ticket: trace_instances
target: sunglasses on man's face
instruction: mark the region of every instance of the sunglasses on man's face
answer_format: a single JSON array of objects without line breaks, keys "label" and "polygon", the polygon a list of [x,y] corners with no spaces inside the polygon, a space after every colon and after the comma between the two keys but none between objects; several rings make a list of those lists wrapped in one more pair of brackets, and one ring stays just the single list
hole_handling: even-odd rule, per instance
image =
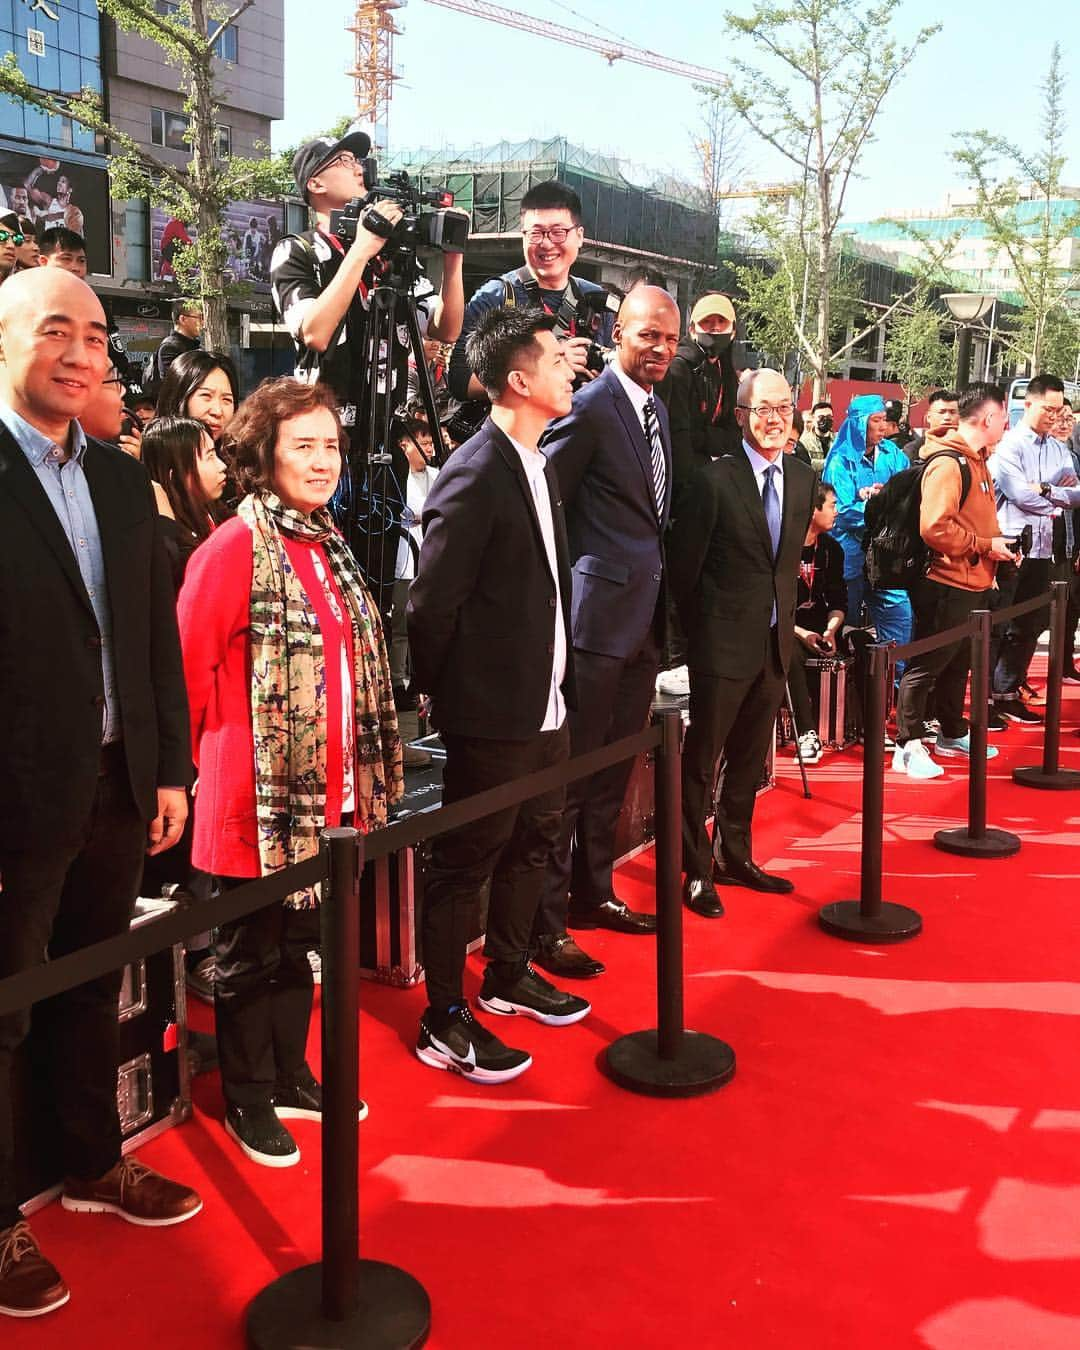
[{"label": "sunglasses on man's face", "polygon": [[13,233],[4,229],[0,229],[0,244],[6,243],[10,240],[16,247],[20,247],[25,241],[25,236],[20,232]]}]

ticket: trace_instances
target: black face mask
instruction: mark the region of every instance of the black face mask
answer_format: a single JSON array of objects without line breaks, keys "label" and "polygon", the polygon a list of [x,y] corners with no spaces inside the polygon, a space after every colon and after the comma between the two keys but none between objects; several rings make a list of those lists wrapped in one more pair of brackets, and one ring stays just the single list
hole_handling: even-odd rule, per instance
[{"label": "black face mask", "polygon": [[722,333],[716,333],[698,332],[694,339],[706,356],[713,358],[718,357],[728,350],[732,342],[733,336],[732,332]]},{"label": "black face mask", "polygon": [[817,425],[819,434],[828,434],[832,432],[833,426],[833,419],[830,414],[819,417]]}]

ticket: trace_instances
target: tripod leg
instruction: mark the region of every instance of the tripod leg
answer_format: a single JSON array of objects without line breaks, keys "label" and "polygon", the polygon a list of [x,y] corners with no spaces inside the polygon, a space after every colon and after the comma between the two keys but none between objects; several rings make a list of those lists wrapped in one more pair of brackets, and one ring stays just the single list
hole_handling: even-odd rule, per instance
[{"label": "tripod leg", "polygon": [[800,769],[803,787],[804,797],[810,800],[812,795],[810,791],[806,769],[802,754],[797,724],[795,718],[789,685],[785,682],[784,690],[786,707],[791,718],[797,759]]}]

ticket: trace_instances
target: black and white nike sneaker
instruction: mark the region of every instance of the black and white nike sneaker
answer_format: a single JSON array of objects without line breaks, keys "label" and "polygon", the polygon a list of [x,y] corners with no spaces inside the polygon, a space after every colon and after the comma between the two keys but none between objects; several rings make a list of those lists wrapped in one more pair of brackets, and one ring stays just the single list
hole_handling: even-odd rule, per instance
[{"label": "black and white nike sneaker", "polygon": [[499,981],[490,964],[486,969],[479,997],[479,1004],[487,1011],[501,1015],[524,1015],[550,1026],[569,1025],[580,1021],[591,1012],[591,1005],[583,998],[558,989],[527,964],[523,972],[512,982]]},{"label": "black and white nike sneaker", "polygon": [[421,1018],[416,1054],[422,1062],[434,1068],[445,1069],[477,1082],[496,1083],[513,1080],[532,1065],[531,1055],[508,1046],[474,1020],[468,1006],[460,1006],[450,1013],[440,1013],[429,1007]]}]

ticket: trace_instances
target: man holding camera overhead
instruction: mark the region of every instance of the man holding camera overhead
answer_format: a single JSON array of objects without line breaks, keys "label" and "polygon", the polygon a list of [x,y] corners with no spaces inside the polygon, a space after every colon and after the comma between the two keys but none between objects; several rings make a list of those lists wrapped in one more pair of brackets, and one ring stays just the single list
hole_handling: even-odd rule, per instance
[{"label": "man holding camera overhead", "polygon": [[[354,124],[342,138],[320,137],[299,147],[291,165],[298,189],[316,217],[316,229],[286,236],[276,246],[271,262],[271,281],[275,304],[297,347],[297,377],[328,382],[340,399],[343,425],[353,427],[368,375],[361,366],[370,292],[381,272],[380,252],[404,215],[399,203],[383,199],[362,209],[350,243],[332,231],[331,214],[367,197],[373,172],[365,180],[365,165],[371,146],[370,137]],[[441,291],[436,295],[425,278],[413,289],[420,329],[439,341],[454,341],[460,330],[464,304],[461,252],[444,252]],[[401,403],[406,399],[405,370],[394,372],[395,387],[400,384]]]}]

